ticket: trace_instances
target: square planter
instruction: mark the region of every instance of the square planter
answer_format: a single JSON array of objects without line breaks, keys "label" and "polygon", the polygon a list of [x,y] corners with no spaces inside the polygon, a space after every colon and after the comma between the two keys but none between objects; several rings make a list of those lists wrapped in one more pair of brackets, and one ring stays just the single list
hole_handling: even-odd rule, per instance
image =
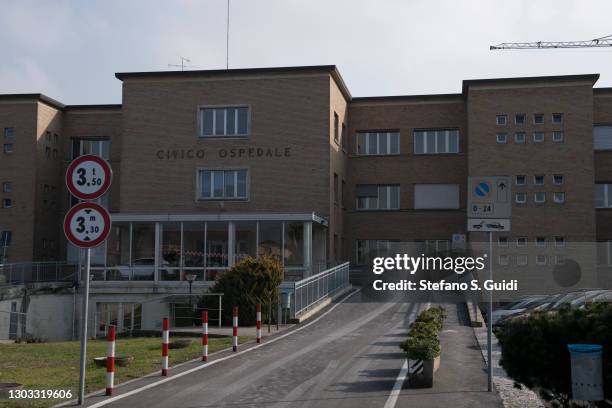
[{"label": "square planter", "polygon": [[[422,369],[416,370],[419,371],[409,375],[408,384],[410,388],[429,388],[433,387],[434,373],[439,369],[440,363],[440,355],[434,359],[422,361]],[[413,367],[417,362],[416,360],[409,360],[409,368]]]}]

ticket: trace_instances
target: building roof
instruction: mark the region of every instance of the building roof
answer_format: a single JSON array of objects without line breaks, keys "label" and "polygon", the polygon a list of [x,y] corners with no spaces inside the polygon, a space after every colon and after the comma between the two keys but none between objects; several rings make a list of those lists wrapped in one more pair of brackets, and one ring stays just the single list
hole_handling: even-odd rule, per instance
[{"label": "building roof", "polygon": [[58,109],[63,110],[66,106],[60,102],[41,93],[24,93],[22,94],[0,94],[0,100],[7,100],[11,101],[26,100],[30,99],[32,102],[36,101],[40,101]]},{"label": "building roof", "polygon": [[462,94],[436,94],[414,95],[403,95],[381,96],[357,97],[352,98],[352,103],[367,102],[386,102],[419,101],[423,101],[430,102],[428,101],[455,100],[462,100],[463,98]]},{"label": "building roof", "polygon": [[594,84],[599,78],[600,74],[579,74],[577,75],[542,76],[530,77],[522,77],[500,78],[479,79],[463,80],[462,93],[465,95],[469,87],[473,85],[490,84],[509,84],[545,82],[558,81],[588,81]]},{"label": "building roof", "polygon": [[154,78],[185,77],[224,76],[243,75],[291,73],[329,73],[335,81],[346,99],[351,101],[351,96],[349,91],[336,66],[337,65],[314,65],[312,66],[299,66],[279,67],[257,68],[224,69],[206,70],[162,71],[132,72],[121,72],[115,74],[116,78],[123,81],[127,79],[136,78]]}]

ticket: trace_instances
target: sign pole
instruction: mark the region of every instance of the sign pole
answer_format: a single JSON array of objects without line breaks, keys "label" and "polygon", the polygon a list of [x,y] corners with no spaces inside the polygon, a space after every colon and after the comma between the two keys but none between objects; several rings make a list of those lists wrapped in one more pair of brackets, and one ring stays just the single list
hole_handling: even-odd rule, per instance
[{"label": "sign pole", "polygon": [[80,354],[80,372],[79,393],[79,397],[78,399],[79,405],[84,405],[85,399],[85,379],[86,357],[87,337],[88,309],[89,287],[91,252],[91,248],[87,248],[86,253],[86,268],[83,280],[84,280],[84,284],[82,304],[81,325]]},{"label": "sign pole", "polygon": [[[487,326],[487,351],[488,373],[488,392],[492,391],[492,321],[492,314],[493,292],[491,288],[488,292]],[[492,238],[493,232],[489,231],[488,233],[489,243],[489,278],[492,283],[493,277],[493,242]]]}]

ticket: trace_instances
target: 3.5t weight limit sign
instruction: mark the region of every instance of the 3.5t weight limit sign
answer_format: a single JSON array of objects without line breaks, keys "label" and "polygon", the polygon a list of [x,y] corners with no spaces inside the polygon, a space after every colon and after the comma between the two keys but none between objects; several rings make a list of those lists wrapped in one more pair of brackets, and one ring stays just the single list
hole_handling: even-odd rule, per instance
[{"label": "3.5t weight limit sign", "polygon": [[67,238],[71,243],[80,248],[92,248],[98,246],[108,237],[111,227],[111,221],[109,213],[101,206],[95,203],[87,202],[75,205],[71,208],[66,215],[64,222],[64,231]]},{"label": "3.5t weight limit sign", "polygon": [[68,168],[66,174],[66,184],[68,189],[73,196],[82,200],[93,200],[103,195],[110,187],[112,180],[112,170],[107,161],[98,156],[92,155],[87,155],[79,157],[72,162]]}]

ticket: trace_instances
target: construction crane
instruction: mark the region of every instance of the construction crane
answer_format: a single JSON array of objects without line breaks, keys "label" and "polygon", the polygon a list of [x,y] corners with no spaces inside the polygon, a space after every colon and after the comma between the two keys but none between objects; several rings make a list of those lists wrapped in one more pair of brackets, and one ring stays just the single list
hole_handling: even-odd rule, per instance
[{"label": "construction crane", "polygon": [[581,41],[551,42],[549,41],[506,43],[502,43],[490,46],[490,50],[519,49],[546,49],[569,48],[589,48],[612,47],[612,34],[591,40]]}]

